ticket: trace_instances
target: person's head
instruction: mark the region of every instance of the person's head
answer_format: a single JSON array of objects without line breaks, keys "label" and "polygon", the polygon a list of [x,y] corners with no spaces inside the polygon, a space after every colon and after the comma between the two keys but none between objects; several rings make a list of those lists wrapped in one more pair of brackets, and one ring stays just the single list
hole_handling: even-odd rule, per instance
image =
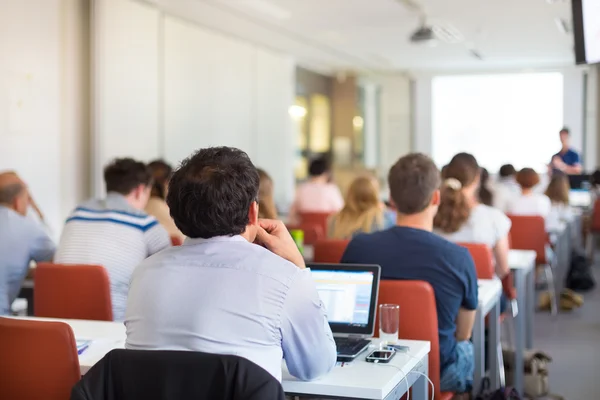
[{"label": "person's head", "polygon": [[560,173],[554,172],[552,177],[545,193],[548,198],[554,203],[569,205],[569,194],[570,188],[569,181],[567,175]]},{"label": "person's head", "polygon": [[258,196],[259,202],[259,217],[269,219],[277,219],[278,215],[274,199],[274,191],[273,182],[270,176],[265,171],[261,169],[257,169],[259,177],[259,192]]},{"label": "person's head", "polygon": [[344,206],[337,216],[331,237],[342,239],[350,237],[356,232],[370,232],[375,224],[383,224],[383,214],[379,197],[377,181],[371,176],[360,176],[353,180],[348,190],[346,197]]},{"label": "person's head", "polygon": [[119,193],[125,197],[131,206],[140,209],[144,209],[148,201],[152,184],[152,176],[146,164],[129,158],[116,159],[105,167],[104,172],[104,178],[107,192]]},{"label": "person's head", "polygon": [[489,173],[486,168],[481,168],[480,180],[478,196],[480,202],[486,205],[491,206],[493,202],[493,195],[491,191],[488,186],[489,184]]},{"label": "person's head", "polygon": [[570,136],[570,132],[568,128],[565,127],[561,129],[559,133],[560,139],[563,149],[568,149],[569,145]]},{"label": "person's head", "polygon": [[538,174],[534,169],[530,168],[522,168],[517,174],[516,178],[517,182],[520,186],[523,192],[524,193],[528,193],[540,182],[540,178]]},{"label": "person's head", "polygon": [[164,200],[166,196],[168,189],[168,185],[173,173],[172,167],[163,160],[156,160],[149,163],[148,167],[150,170],[153,179],[153,183],[151,192],[151,196],[160,198]]},{"label": "person's head", "polygon": [[426,155],[419,153],[413,153],[402,157],[391,167],[388,176],[388,181],[392,203],[398,214],[398,222],[409,218],[414,219],[417,224],[421,224],[423,229],[431,230],[433,219],[437,211],[440,199],[440,194],[439,190],[441,181],[440,172],[434,162]]},{"label": "person's head", "polygon": [[474,156],[467,153],[459,153],[453,157],[444,173],[441,191],[441,200],[438,212],[434,221],[434,226],[444,232],[449,233],[457,232],[469,218],[472,206],[479,201],[479,188],[481,177],[481,170]]},{"label": "person's head", "polygon": [[311,161],[308,170],[310,178],[320,178],[329,179],[331,171],[331,166],[328,158],[323,156]]},{"label": "person's head", "polygon": [[212,147],[199,150],[184,160],[171,179],[167,199],[171,216],[179,230],[186,236],[192,238],[210,238],[220,236],[242,235],[251,242],[255,240],[258,220],[259,173],[246,153],[239,149],[228,147]]},{"label": "person's head", "polygon": [[594,186],[600,186],[600,169],[596,169],[591,176],[590,183]]},{"label": "person's head", "polygon": [[0,173],[0,205],[11,209],[23,216],[27,214],[27,210],[30,202],[28,189],[24,182],[20,179],[16,173],[11,171]]},{"label": "person's head", "polygon": [[515,168],[512,164],[505,164],[500,167],[499,173],[499,177],[503,179],[513,177],[515,176],[517,172]]}]

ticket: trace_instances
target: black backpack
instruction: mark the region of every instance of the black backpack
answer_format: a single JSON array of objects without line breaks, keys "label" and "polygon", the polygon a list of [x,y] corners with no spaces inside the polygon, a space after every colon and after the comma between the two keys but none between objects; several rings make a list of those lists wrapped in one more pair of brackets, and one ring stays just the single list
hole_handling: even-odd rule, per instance
[{"label": "black backpack", "polygon": [[589,260],[583,255],[573,251],[570,267],[566,279],[565,286],[570,289],[576,291],[589,291],[595,287],[595,280],[591,272],[591,268]]},{"label": "black backpack", "polygon": [[491,383],[489,378],[485,377],[482,381],[481,386],[479,393],[474,400],[522,400],[522,399],[516,389],[507,387],[496,390],[490,390]]}]

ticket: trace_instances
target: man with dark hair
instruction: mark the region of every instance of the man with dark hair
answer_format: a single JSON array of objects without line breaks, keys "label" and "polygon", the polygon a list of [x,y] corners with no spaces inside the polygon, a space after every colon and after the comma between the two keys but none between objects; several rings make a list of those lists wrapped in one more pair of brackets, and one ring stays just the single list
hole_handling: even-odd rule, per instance
[{"label": "man with dark hair", "polygon": [[249,359],[281,381],[281,359],[285,360],[291,374],[301,379],[313,379],[328,372],[336,362],[336,349],[323,307],[310,274],[292,238],[280,221],[258,219],[259,174],[245,152],[234,148],[218,147],[200,150],[184,161],[171,180],[167,200],[173,218],[178,228],[188,237],[182,246],[172,248],[146,260],[137,268],[132,277],[125,322],[127,330],[126,348],[147,350],[168,349],[197,351],[220,354],[234,354]]},{"label": "man with dark hair", "polygon": [[150,173],[145,164],[129,158],[115,160],[105,168],[104,172],[107,194],[106,198],[99,200],[91,200],[77,207],[67,219],[55,258],[55,263],[70,264],[87,264],[100,265],[107,269],[110,280],[113,311],[113,318],[118,321],[123,321],[129,287],[129,283],[133,270],[141,261],[163,249],[170,246],[169,235],[156,219],[143,211],[149,198],[152,180]]},{"label": "man with dark hair", "polygon": [[41,225],[32,219],[27,217],[27,211],[32,202],[27,186],[14,172],[0,173],[0,315],[10,315],[10,306],[17,296],[29,268],[30,261],[50,261],[55,253],[55,245]]},{"label": "man with dark hair", "polygon": [[373,264],[381,265],[381,279],[423,280],[430,283],[435,293],[439,332],[441,376],[440,383],[441,391],[466,392],[472,384],[474,365],[473,347],[470,341],[477,305],[477,279],[474,263],[467,250],[432,233],[433,221],[440,203],[441,176],[438,169],[430,158],[422,154],[410,154],[399,159],[389,172],[388,178],[391,199],[397,211],[397,226],[383,231],[356,236],[349,244],[342,258],[342,263]]},{"label": "man with dark hair", "polygon": [[294,202],[290,210],[290,220],[295,221],[299,221],[299,214],[304,213],[335,213],[341,210],[344,205],[344,200],[338,187],[332,182],[331,167],[329,160],[325,157],[321,157],[311,161],[308,169],[309,175],[309,179],[297,188]]},{"label": "man with dark hair", "polygon": [[581,174],[582,170],[582,167],[580,163],[580,157],[578,153],[570,147],[569,143],[570,139],[570,133],[569,129],[565,127],[559,132],[561,144],[561,150],[552,157],[551,166],[551,171],[559,171],[571,175]]},{"label": "man with dark hair", "polygon": [[516,180],[516,168],[511,164],[504,164],[499,170],[499,176],[498,180],[493,187],[493,206],[498,209],[506,213],[510,203],[517,197],[520,195],[521,190]]}]

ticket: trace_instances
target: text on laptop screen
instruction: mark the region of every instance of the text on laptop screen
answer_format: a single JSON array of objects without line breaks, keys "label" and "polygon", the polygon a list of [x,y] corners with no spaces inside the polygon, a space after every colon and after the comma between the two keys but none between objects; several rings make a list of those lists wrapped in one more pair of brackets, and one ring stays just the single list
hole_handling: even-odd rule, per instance
[{"label": "text on laptop screen", "polygon": [[372,292],[372,286],[374,277],[372,272],[362,271],[357,272],[341,271],[318,271],[312,270],[311,273],[321,300],[325,306],[330,324],[342,324],[356,326],[367,326],[369,322],[369,311]]}]

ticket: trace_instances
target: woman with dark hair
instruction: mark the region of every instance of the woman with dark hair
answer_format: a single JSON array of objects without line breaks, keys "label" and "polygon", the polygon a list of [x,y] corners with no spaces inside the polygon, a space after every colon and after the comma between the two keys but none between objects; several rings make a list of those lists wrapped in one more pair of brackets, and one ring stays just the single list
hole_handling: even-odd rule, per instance
[{"label": "woman with dark hair", "polygon": [[460,243],[483,243],[492,249],[495,257],[497,275],[502,278],[510,272],[508,264],[508,254],[509,248],[508,235],[511,225],[509,218],[499,210],[484,204],[480,200],[481,169],[473,155],[465,153],[458,153],[452,160],[445,170],[442,177],[441,200],[438,211],[434,220],[434,227],[436,232],[450,241]]},{"label": "woman with dark hair", "polygon": [[540,178],[537,172],[531,168],[524,168],[518,172],[516,179],[521,188],[522,194],[511,202],[508,207],[508,213],[516,215],[538,215],[545,218],[550,214],[551,208],[551,201],[545,194],[537,193],[533,189],[540,183]]},{"label": "woman with dark hair", "polygon": [[158,221],[167,231],[171,237],[175,237],[183,240],[185,237],[176,226],[170,214],[169,208],[165,200],[168,190],[168,185],[173,173],[172,167],[163,160],[154,160],[147,165],[150,170],[153,178],[153,183],[151,191],[151,196],[145,209],[148,214],[154,216]]},{"label": "woman with dark hair", "polygon": [[481,168],[480,180],[479,195],[479,201],[483,204],[488,206],[492,206],[494,196],[493,193],[489,187],[490,184],[489,179],[490,178],[489,173],[486,168]]}]

